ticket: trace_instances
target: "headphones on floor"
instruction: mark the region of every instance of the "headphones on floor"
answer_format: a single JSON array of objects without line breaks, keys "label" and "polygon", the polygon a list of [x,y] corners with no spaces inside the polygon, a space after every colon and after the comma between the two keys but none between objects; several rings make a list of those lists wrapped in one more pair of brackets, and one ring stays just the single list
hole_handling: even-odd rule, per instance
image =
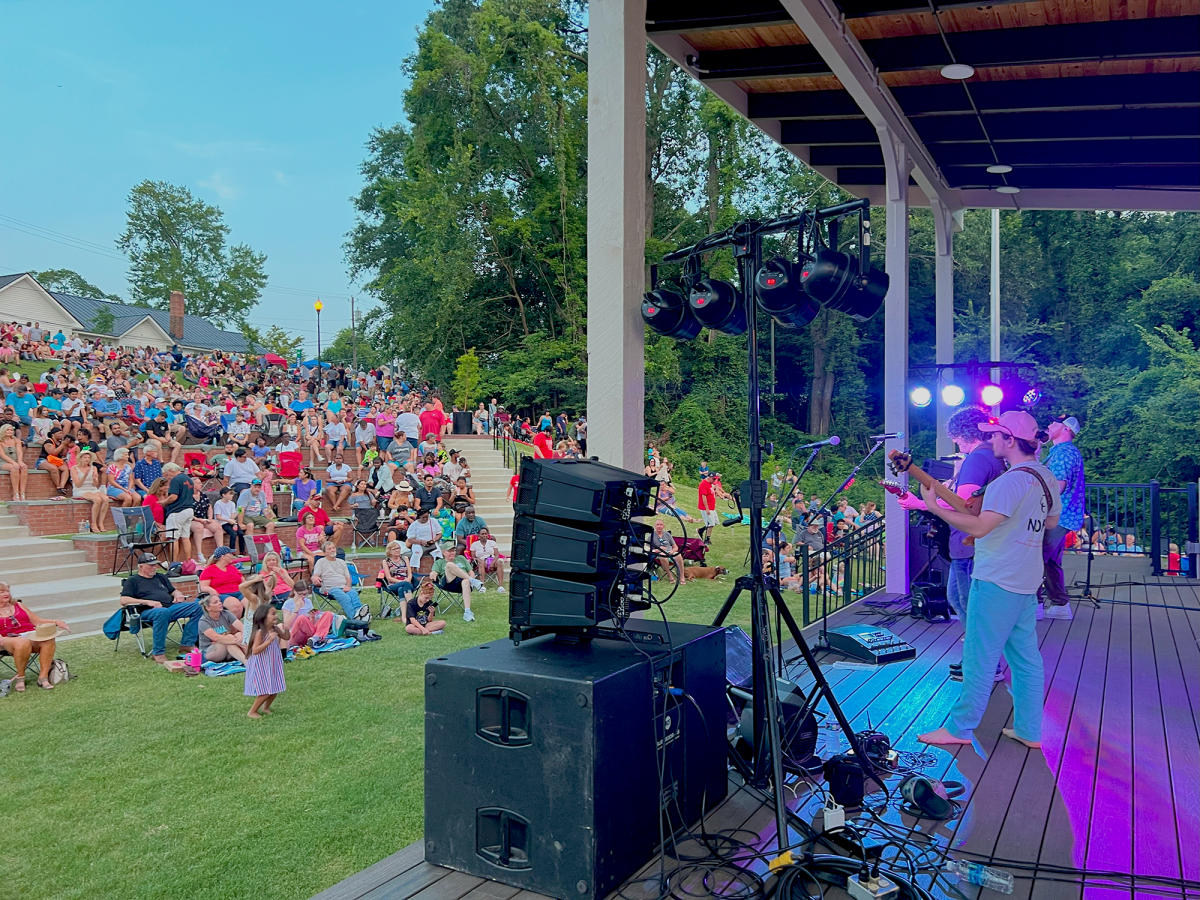
[{"label": "headphones on floor", "polygon": [[932,779],[922,775],[914,774],[905,778],[899,786],[899,791],[904,801],[900,807],[903,812],[914,817],[945,820],[957,817],[962,807],[954,798],[960,796],[965,790],[963,783],[951,781],[945,782]]}]

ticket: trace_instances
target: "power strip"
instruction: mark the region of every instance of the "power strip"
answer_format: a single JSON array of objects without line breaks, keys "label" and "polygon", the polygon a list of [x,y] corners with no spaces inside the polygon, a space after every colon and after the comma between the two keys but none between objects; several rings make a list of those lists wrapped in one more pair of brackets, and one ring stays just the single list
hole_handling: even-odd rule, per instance
[{"label": "power strip", "polygon": [[847,881],[846,890],[854,900],[894,900],[899,897],[899,886],[892,882],[884,876],[880,875],[874,878],[864,878],[861,874],[850,875]]}]

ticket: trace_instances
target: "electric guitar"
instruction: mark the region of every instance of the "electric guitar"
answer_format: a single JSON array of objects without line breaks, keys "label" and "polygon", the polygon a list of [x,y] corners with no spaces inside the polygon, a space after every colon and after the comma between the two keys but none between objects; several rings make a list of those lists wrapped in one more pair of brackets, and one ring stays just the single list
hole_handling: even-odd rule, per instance
[{"label": "electric guitar", "polygon": [[[917,480],[925,489],[933,491],[936,496],[956,511],[978,517],[982,506],[983,488],[977,489],[970,498],[965,499],[925,472],[914,462],[911,454],[906,451],[893,450],[889,452],[888,465],[894,475],[898,476],[906,472]],[[884,488],[894,493],[899,493],[884,483]]]}]

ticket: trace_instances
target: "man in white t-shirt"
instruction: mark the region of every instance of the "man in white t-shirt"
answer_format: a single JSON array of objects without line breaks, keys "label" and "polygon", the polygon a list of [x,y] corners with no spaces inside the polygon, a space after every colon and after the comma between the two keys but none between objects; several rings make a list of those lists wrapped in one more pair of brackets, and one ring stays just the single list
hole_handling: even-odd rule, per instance
[{"label": "man in white t-shirt", "polygon": [[492,538],[488,529],[485,527],[480,530],[476,539],[471,545],[471,557],[479,580],[484,581],[488,572],[496,572],[499,593],[504,593],[505,570],[504,561],[496,541]]},{"label": "man in white t-shirt", "polygon": [[438,545],[442,532],[441,524],[432,519],[428,509],[421,509],[415,521],[408,526],[406,534],[406,543],[411,553],[410,564],[415,572],[423,556],[427,554],[437,558],[442,555]]},{"label": "man in white t-shirt", "polygon": [[928,509],[951,525],[976,539],[963,658],[963,685],[945,726],[917,737],[921,742],[943,745],[970,744],[990,699],[994,669],[1002,652],[1012,671],[1014,729],[1003,729],[1003,734],[1033,749],[1040,748],[1044,677],[1036,627],[1036,593],[1042,579],[1042,547],[1044,531],[1056,525],[1062,508],[1057,479],[1036,459],[1040,441],[1048,439],[1028,412],[1012,410],[978,425],[995,455],[1011,467],[988,485],[979,517],[940,507],[933,492],[923,492]]},{"label": "man in white t-shirt", "polygon": [[354,488],[349,479],[353,471],[351,466],[345,464],[343,451],[338,450],[335,455],[333,461],[327,468],[327,484],[322,494],[331,503],[331,511],[335,511],[343,506]]}]

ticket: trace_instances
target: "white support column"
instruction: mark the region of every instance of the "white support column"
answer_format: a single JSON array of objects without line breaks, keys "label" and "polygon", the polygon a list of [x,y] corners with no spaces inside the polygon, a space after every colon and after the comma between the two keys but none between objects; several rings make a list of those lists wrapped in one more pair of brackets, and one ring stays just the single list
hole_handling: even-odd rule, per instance
[{"label": "white support column", "polygon": [[[961,228],[961,212],[955,213],[932,197],[931,205],[935,229],[935,361],[939,364],[951,364],[955,361],[954,338],[953,233]],[[939,386],[936,382],[933,388],[934,402],[937,412],[937,438],[936,451],[939,456],[945,456],[953,451],[953,444],[946,435],[946,422],[950,415],[950,409],[940,402]]]},{"label": "white support column", "polygon": [[[884,158],[886,177],[886,244],[885,267],[890,280],[884,306],[884,432],[907,432],[909,428],[907,390],[909,329],[908,284],[909,255],[908,250],[908,187],[911,165],[904,142],[884,125],[878,131]],[[910,587],[908,551],[908,513],[900,507],[896,496],[888,492],[885,503],[886,543],[886,591],[890,594],[906,594]],[[904,448],[906,438],[887,442],[886,450]]]},{"label": "white support column", "polygon": [[595,0],[589,7],[588,154],[588,318],[587,322],[589,453],[608,463],[640,472],[643,461],[644,429],[644,328],[639,309],[644,288],[645,208],[645,0]]}]

